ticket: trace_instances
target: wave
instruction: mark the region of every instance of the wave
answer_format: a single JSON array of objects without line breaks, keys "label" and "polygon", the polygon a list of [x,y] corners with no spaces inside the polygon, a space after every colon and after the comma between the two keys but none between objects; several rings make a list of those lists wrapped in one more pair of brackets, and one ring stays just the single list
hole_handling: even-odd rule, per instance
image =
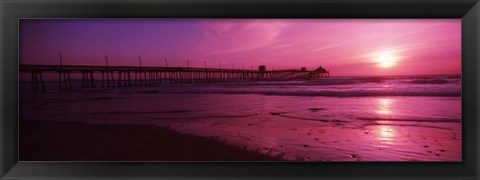
[{"label": "wave", "polygon": [[461,82],[461,79],[458,77],[453,77],[447,76],[445,77],[418,77],[414,78],[402,77],[369,77],[347,78],[329,78],[312,80],[300,81],[295,80],[289,81],[271,81],[251,82],[229,83],[223,83],[218,85],[226,87],[249,86],[266,86],[264,87],[273,86],[285,87],[292,86],[324,86],[347,85],[351,85],[374,84],[381,84],[386,83],[393,84],[397,83],[406,84],[457,84]]},{"label": "wave", "polygon": [[204,91],[190,92],[188,93],[209,94],[260,94],[264,95],[287,96],[315,96],[338,97],[362,97],[385,96],[418,96],[439,97],[461,97],[461,92],[401,92],[397,92],[375,91],[313,91],[315,92],[309,91],[294,91],[290,92],[286,91],[249,91],[251,90],[240,91],[234,90],[236,91]]},{"label": "wave", "polygon": [[103,112],[91,113],[96,115],[101,114],[109,114],[126,115],[130,115],[147,114],[179,114],[194,112],[199,112],[202,110],[173,110],[169,111],[111,111]]},{"label": "wave", "polygon": [[151,116],[140,114],[137,115],[140,116],[143,118],[150,119],[154,119],[159,120],[157,119],[168,120],[184,120],[203,119],[221,119],[228,118],[226,119],[239,118],[243,118],[256,116],[259,114],[254,114],[236,115],[213,115],[207,116],[189,117],[177,117],[179,116],[171,117],[152,116]]},{"label": "wave", "polygon": [[373,118],[363,117],[359,117],[358,120],[371,121],[383,121],[402,122],[421,122],[440,123],[461,123],[461,119],[439,119],[441,118],[433,119],[407,119],[389,118]]},{"label": "wave", "polygon": [[417,80],[413,80],[409,81],[409,83],[416,84],[445,84],[450,83],[449,81],[442,79],[419,79]]},{"label": "wave", "polygon": [[365,82],[378,83],[384,82],[388,80],[392,80],[392,78],[384,77],[365,77],[367,78],[363,78],[357,79],[361,82]]},{"label": "wave", "polygon": [[295,119],[300,120],[308,120],[313,121],[328,122],[332,122],[341,123],[339,122],[345,123],[349,121],[339,120],[333,120],[323,119],[313,118],[299,117],[295,116],[285,115],[287,113],[283,112],[271,112],[270,114],[273,116],[279,116],[287,118]]},{"label": "wave", "polygon": [[384,125],[391,126],[405,126],[410,127],[427,128],[439,129],[446,130],[453,130],[450,128],[441,127],[428,125],[406,124],[390,124],[374,123],[369,123],[371,124],[366,124],[362,126],[386,126]]},{"label": "wave", "polygon": [[348,85],[352,84],[363,83],[362,82],[356,79],[331,78],[326,79],[309,80],[301,81],[297,80],[277,81],[268,81],[250,82],[228,83],[219,83],[219,85],[228,87],[231,86],[283,86],[295,86],[299,85],[304,86],[319,86],[326,85],[324,86],[333,85]]}]

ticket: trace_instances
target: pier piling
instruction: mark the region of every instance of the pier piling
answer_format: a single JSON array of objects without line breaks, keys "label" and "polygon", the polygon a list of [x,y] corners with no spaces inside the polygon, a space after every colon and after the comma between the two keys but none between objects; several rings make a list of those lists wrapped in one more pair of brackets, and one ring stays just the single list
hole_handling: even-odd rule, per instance
[{"label": "pier piling", "polygon": [[[43,73],[54,72],[58,73],[58,86],[60,90],[65,90],[72,89],[70,74],[81,73],[81,88],[97,88],[95,80],[95,74],[101,73],[101,88],[119,87],[150,86],[162,84],[181,84],[204,83],[221,83],[232,82],[263,81],[308,80],[306,79],[325,78],[330,77],[330,73],[325,68],[320,67],[312,71],[307,71],[306,68],[297,69],[267,70],[265,66],[259,66],[259,70],[232,69],[180,67],[154,67],[112,66],[101,66],[43,65],[20,65],[20,72],[31,72],[31,83],[32,91],[45,91],[46,87],[44,82]],[[134,78],[130,77],[133,72]]]}]

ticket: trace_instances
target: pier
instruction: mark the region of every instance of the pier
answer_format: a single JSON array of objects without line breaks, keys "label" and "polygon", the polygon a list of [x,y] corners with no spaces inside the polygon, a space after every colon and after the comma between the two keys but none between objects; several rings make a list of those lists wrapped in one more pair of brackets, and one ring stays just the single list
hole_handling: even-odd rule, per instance
[{"label": "pier", "polygon": [[45,80],[43,76],[44,73],[58,73],[58,89],[63,90],[73,89],[71,75],[74,74],[81,74],[81,79],[80,88],[113,88],[143,86],[153,86],[163,84],[181,84],[204,83],[220,83],[237,82],[260,81],[306,80],[310,79],[330,77],[329,71],[321,67],[311,71],[306,70],[306,68],[296,69],[272,70],[266,70],[266,66],[259,66],[258,70],[231,69],[213,68],[183,67],[152,67],[132,66],[88,66],[66,65],[31,65],[21,64],[19,67],[19,73],[31,73],[31,87],[32,91],[46,91]]}]

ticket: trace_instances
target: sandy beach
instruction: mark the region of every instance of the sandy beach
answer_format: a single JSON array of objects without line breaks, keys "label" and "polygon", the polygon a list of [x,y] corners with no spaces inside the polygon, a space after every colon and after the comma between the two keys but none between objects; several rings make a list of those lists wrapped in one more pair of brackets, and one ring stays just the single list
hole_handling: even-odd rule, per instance
[{"label": "sandy beach", "polygon": [[254,160],[265,161],[277,161],[282,159],[278,157],[273,157],[254,152],[241,149],[213,139],[186,134],[177,133],[166,127],[151,125],[120,125],[90,124],[79,122],[61,122],[55,121],[25,120],[20,122],[20,161],[138,161],[206,161],[231,160],[250,161]]}]

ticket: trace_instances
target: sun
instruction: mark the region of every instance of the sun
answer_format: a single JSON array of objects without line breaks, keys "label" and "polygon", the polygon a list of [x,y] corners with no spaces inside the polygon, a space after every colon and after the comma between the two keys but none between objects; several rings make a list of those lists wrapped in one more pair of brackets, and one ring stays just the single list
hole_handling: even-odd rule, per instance
[{"label": "sun", "polygon": [[394,66],[397,64],[397,60],[399,59],[398,55],[392,52],[384,51],[386,52],[382,52],[374,54],[373,61],[380,67],[385,68],[389,68]]}]

